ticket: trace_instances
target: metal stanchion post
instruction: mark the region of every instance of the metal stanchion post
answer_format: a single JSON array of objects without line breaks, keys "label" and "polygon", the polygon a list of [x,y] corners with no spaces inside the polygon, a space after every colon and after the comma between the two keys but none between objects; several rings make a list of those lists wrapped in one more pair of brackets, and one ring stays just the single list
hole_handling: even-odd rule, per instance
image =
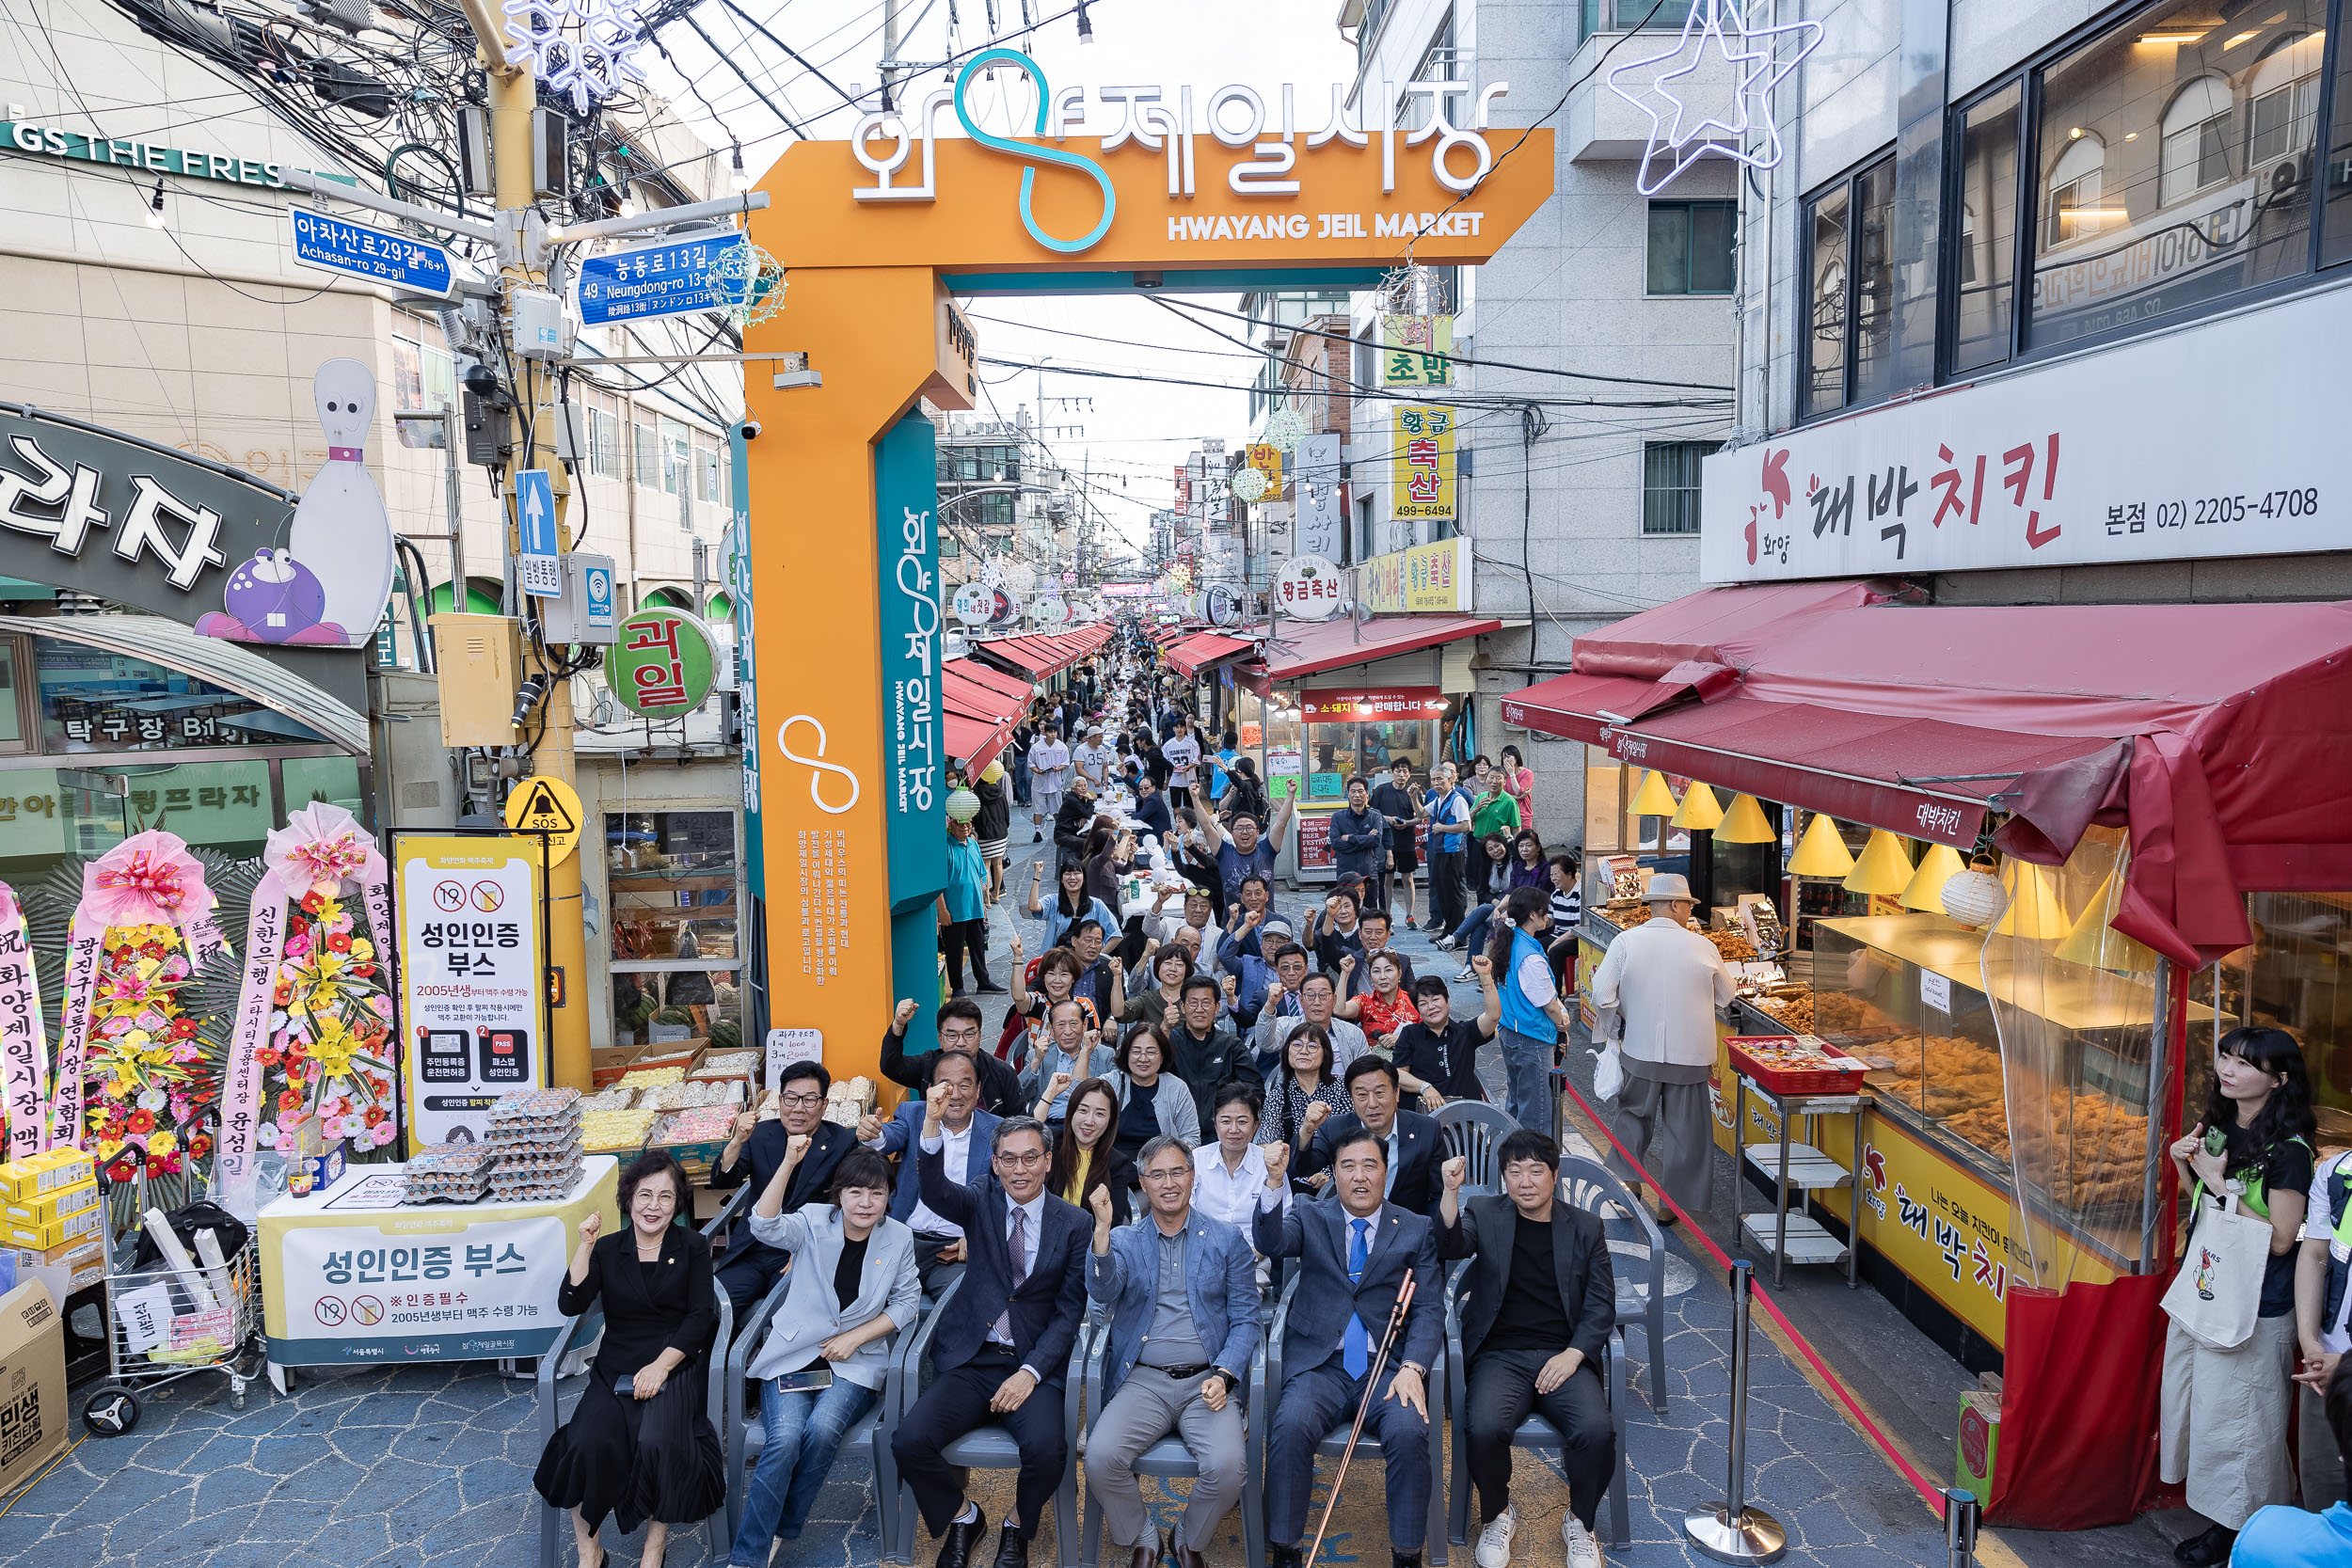
[{"label": "metal stanchion post", "polygon": [[1770,1514],[1747,1506],[1744,1494],[1746,1398],[1749,1373],[1749,1332],[1754,1267],[1743,1258],[1733,1264],[1731,1280],[1733,1307],[1728,1436],[1727,1498],[1692,1511],[1683,1521],[1684,1533],[1695,1549],[1708,1558],[1725,1563],[1763,1565],[1779,1560],[1787,1551],[1786,1530]]},{"label": "metal stanchion post", "polygon": [[1964,1488],[1947,1488],[1944,1494],[1947,1505],[1946,1519],[1948,1568],[1973,1568],[1979,1526],[1979,1502],[1974,1493]]}]

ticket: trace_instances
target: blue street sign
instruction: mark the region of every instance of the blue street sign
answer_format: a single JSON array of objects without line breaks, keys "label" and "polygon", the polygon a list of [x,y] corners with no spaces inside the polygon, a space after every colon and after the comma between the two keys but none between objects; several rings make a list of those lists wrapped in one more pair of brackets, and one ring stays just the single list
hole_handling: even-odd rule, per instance
[{"label": "blue street sign", "polygon": [[711,275],[715,261],[746,242],[741,232],[707,234],[649,245],[590,258],[579,263],[577,303],[581,324],[589,326],[685,314],[720,308],[731,303]]},{"label": "blue street sign", "polygon": [[516,472],[515,501],[520,545],[517,559],[517,585],[524,594],[541,597],[560,597],[562,590],[557,517],[549,470],[525,469]]},{"label": "blue street sign", "polygon": [[453,284],[453,265],[448,252],[438,245],[329,215],[298,208],[293,210],[294,258],[300,263],[344,273],[437,297],[449,297]]}]

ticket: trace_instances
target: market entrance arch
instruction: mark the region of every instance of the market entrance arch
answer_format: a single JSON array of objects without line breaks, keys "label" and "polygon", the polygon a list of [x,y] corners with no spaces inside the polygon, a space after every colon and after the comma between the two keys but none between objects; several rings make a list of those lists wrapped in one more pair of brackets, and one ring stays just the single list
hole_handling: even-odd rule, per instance
[{"label": "market entrance arch", "polygon": [[[1421,131],[1345,125],[1333,88],[1285,90],[1272,103],[1248,88],[1053,88],[1026,57],[1000,49],[969,61],[957,85],[909,103],[903,134],[869,115],[850,141],[796,143],[771,170],[751,234],[787,269],[785,309],[746,333],[746,351],[806,354],[805,368],[748,364],[747,541],[745,809],[751,879],[762,907],[769,1024],[818,1031],[834,1075],[871,1070],[894,997],[935,1005],[933,898],[945,884],[935,479],[931,428],[917,405],[973,406],[977,342],[957,301],[978,295],[1371,286],[1398,264],[1473,265],[1487,260],[1550,196],[1554,163],[1549,129],[1475,131],[1505,89],[1417,83],[1430,108]],[[978,132],[956,95],[981,70],[1025,71],[1042,101],[1035,137],[1013,139]],[[1059,135],[1085,109],[1125,121],[1107,138]],[[925,134],[961,119],[970,138]]]}]

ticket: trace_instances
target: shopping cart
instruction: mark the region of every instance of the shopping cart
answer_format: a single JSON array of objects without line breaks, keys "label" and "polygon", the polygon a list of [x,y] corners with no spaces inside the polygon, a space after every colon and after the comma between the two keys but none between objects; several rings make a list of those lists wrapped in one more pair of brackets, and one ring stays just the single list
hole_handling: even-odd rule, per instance
[{"label": "shopping cart", "polygon": [[141,1412],[140,1393],[203,1372],[219,1371],[228,1377],[232,1409],[245,1408],[246,1385],[260,1375],[262,1357],[257,1243],[251,1240],[217,1266],[181,1270],[163,1260],[135,1265],[139,1232],[135,1229],[109,1243],[105,1277],[110,1380],[86,1396],[81,1411],[86,1431],[97,1436],[124,1435],[137,1425]]}]

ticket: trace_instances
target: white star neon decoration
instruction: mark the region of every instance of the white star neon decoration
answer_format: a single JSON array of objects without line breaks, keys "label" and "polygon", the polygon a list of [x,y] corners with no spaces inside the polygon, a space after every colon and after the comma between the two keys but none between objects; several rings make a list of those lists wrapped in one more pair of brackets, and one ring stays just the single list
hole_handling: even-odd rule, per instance
[{"label": "white star neon decoration", "polygon": [[638,18],[622,0],[504,0],[509,55],[555,91],[569,94],[577,113],[585,116],[593,105],[627,92],[632,82],[643,82],[646,75],[635,57],[648,41]]},{"label": "white star neon decoration", "polygon": [[[1805,19],[1775,26],[1749,27],[1732,0],[1696,0],[1673,48],[1612,67],[1604,79],[1609,90],[1648,117],[1652,127],[1637,173],[1637,190],[1645,197],[1657,194],[1700,158],[1711,152],[1761,171],[1778,166],[1785,151],[1771,108],[1771,94],[1821,41],[1822,24]],[[1685,130],[1686,106],[1667,85],[1696,72],[1711,44],[1734,70],[1737,79],[1728,118],[1710,114]],[[1663,65],[1637,93],[1618,85],[1620,78]],[[1780,36],[1801,35],[1799,46],[1786,57],[1775,57]],[[1761,134],[1762,143],[1752,150],[1745,143],[1752,128]],[[1669,165],[1661,176],[1652,172],[1661,160]]]}]

